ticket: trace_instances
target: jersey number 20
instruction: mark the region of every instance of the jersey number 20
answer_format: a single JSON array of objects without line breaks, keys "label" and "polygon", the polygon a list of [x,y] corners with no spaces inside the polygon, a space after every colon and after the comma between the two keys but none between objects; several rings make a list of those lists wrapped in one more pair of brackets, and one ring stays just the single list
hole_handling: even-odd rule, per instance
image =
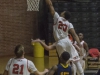
[{"label": "jersey number 20", "polygon": [[[13,70],[13,74],[23,74],[23,69],[24,65],[13,64],[15,65],[12,66],[14,66]],[[20,68],[20,72],[19,70]]]},{"label": "jersey number 20", "polygon": [[62,23],[62,21],[59,21],[58,29],[62,29],[65,33],[67,29],[67,25]]}]

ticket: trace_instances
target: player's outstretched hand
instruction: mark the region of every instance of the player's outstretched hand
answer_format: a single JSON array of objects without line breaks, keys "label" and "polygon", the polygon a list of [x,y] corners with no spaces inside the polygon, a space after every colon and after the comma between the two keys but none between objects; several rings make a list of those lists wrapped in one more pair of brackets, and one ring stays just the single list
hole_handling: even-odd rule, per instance
[{"label": "player's outstretched hand", "polygon": [[36,39],[36,40],[31,39],[32,44],[33,43],[38,42],[40,42],[40,39]]},{"label": "player's outstretched hand", "polygon": [[41,40],[40,39],[36,39],[36,40],[31,39],[31,43],[33,46],[35,42],[40,42]]}]

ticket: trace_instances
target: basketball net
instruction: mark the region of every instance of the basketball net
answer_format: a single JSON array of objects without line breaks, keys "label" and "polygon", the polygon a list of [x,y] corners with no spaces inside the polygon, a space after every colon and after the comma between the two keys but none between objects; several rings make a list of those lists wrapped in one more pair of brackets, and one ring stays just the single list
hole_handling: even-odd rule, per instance
[{"label": "basketball net", "polygon": [[41,0],[27,0],[27,11],[39,11],[39,1]]}]

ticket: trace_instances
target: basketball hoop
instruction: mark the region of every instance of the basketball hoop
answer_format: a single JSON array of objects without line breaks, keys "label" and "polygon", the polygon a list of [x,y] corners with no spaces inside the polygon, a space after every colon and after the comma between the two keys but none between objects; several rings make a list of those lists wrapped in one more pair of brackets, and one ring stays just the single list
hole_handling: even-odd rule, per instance
[{"label": "basketball hoop", "polygon": [[39,1],[41,0],[27,0],[27,11],[39,11]]}]

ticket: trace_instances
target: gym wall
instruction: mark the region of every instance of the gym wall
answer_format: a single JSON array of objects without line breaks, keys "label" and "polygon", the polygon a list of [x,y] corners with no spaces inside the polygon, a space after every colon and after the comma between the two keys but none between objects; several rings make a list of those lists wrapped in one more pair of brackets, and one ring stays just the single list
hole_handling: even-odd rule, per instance
[{"label": "gym wall", "polygon": [[26,0],[1,0],[0,3],[0,56],[13,55],[13,53],[15,46],[19,44],[23,44],[25,48],[25,52],[28,53],[32,53],[31,38],[36,38],[38,33],[37,18],[37,12],[31,11],[27,11],[27,4]]}]

